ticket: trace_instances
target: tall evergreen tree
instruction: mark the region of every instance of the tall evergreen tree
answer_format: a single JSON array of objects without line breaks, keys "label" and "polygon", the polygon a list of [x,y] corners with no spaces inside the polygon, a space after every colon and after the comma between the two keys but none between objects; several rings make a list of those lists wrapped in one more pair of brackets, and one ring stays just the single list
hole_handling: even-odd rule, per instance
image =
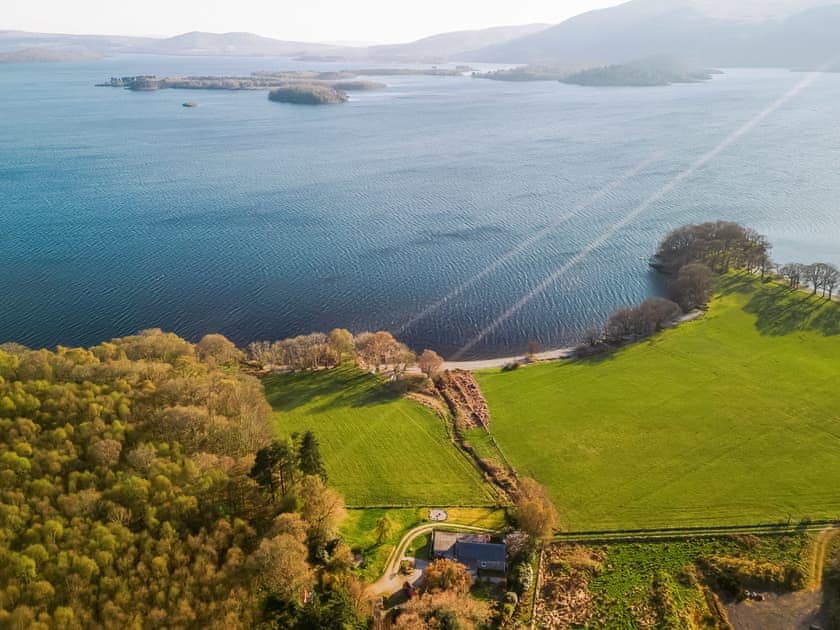
[{"label": "tall evergreen tree", "polygon": [[276,482],[274,472],[274,461],[272,445],[261,449],[256,453],[254,463],[249,474],[257,483],[261,488],[267,489],[273,497],[276,492]]},{"label": "tall evergreen tree", "polygon": [[281,496],[286,496],[295,480],[297,465],[297,455],[292,444],[288,441],[274,441],[273,443],[257,452],[254,464],[249,475],[262,487],[269,490],[273,498],[277,496],[278,489]]},{"label": "tall evergreen tree", "polygon": [[298,454],[298,467],[303,474],[317,476],[326,481],[327,475],[319,449],[319,444],[317,439],[312,431],[307,431],[301,439]]}]

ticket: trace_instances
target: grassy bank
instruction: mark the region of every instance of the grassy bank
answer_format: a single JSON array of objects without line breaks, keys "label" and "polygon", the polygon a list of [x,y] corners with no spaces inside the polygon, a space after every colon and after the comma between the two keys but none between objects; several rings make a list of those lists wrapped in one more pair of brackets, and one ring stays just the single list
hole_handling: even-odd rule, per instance
[{"label": "grassy bank", "polygon": [[381,379],[349,366],[328,371],[274,376],[265,381],[266,395],[274,410],[275,427],[281,437],[312,429],[318,438],[331,484],[343,493],[348,505],[356,507],[399,506],[478,506],[494,504],[493,494],[478,472],[451,442],[443,422],[432,412],[392,391]]},{"label": "grassy bank", "polygon": [[731,276],[726,278],[706,317],[604,357],[577,362],[537,365],[506,374],[496,370],[479,373],[478,379],[492,412],[491,431],[502,451],[520,473],[533,476],[548,487],[560,510],[566,529],[593,530],[765,523],[840,518],[840,500],[833,483],[840,473],[840,410],[837,391],[840,380],[840,309],[836,304],[773,284],[763,285],[750,276]]}]

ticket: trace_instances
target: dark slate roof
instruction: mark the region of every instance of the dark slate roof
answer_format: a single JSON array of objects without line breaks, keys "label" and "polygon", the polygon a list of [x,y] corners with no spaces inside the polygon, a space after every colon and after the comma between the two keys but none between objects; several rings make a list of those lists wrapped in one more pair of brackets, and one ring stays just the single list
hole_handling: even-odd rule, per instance
[{"label": "dark slate roof", "polygon": [[456,543],[487,543],[490,539],[489,535],[483,534],[467,534],[435,530],[433,534],[433,540],[432,547],[434,557],[442,557],[455,558],[455,549]]},{"label": "dark slate roof", "polygon": [[472,570],[477,570],[506,571],[506,550],[505,545],[484,543],[458,542],[456,545],[455,553],[457,560]]}]

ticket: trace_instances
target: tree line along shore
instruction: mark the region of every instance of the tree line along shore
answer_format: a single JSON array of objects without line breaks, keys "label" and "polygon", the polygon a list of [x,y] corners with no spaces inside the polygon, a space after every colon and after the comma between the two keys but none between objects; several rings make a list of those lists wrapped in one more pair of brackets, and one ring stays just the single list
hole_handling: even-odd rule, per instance
[{"label": "tree line along shore", "polygon": [[[840,270],[830,262],[776,264],[772,259],[772,245],[761,233],[733,222],[719,221],[681,227],[666,236],[651,259],[651,266],[668,278],[668,297],[652,297],[638,305],[620,308],[611,315],[603,327],[590,328],[570,350],[571,356],[585,356],[649,336],[673,324],[685,315],[705,307],[722,275],[731,270],[743,270],[765,280],[783,281],[792,288],[806,290],[832,301],[840,281]],[[345,330],[335,330],[328,334],[317,333],[275,342],[254,342],[245,349],[246,360],[257,369],[313,370],[334,367],[341,352],[354,352],[359,341],[358,361],[364,369],[389,370],[395,378],[410,372],[415,367],[428,376],[434,376],[446,363],[434,350],[426,349],[418,356],[387,332],[363,333],[357,337]],[[543,353],[539,343],[530,341],[524,356],[534,358]],[[509,367],[515,367],[518,362],[513,358]]]}]

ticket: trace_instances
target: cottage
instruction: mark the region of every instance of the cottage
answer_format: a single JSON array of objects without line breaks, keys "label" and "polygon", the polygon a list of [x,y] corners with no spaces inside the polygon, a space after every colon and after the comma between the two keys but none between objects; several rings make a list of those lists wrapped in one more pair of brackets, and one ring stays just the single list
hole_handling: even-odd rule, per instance
[{"label": "cottage", "polygon": [[504,544],[479,543],[465,542],[459,541],[456,545],[455,554],[458,561],[466,566],[471,573],[480,581],[497,582],[504,582],[506,575],[506,549]]},{"label": "cottage", "polygon": [[432,540],[432,557],[437,558],[448,558],[464,564],[477,581],[504,582],[506,575],[506,548],[504,544],[490,544],[490,536],[482,534],[460,534],[451,532],[435,531]]},{"label": "cottage", "polygon": [[456,545],[458,542],[479,543],[489,543],[490,539],[490,535],[478,534],[464,534],[435,530],[433,534],[432,551],[433,558],[440,558],[457,559],[456,554]]}]

